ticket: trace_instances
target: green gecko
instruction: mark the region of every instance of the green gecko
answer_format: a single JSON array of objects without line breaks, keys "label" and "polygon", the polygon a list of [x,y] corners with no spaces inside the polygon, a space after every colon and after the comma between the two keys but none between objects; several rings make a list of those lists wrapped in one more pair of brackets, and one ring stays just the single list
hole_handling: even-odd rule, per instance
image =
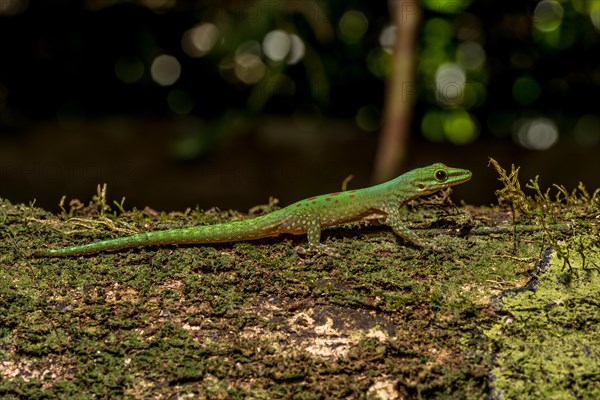
[{"label": "green gecko", "polygon": [[472,175],[469,170],[448,167],[438,162],[432,165],[412,170],[390,181],[367,188],[327,194],[308,198],[268,214],[254,218],[235,222],[159,231],[154,231],[72,247],[36,251],[33,255],[50,257],[73,256],[103,251],[107,251],[154,245],[219,243],[251,240],[283,234],[307,234],[309,250],[323,250],[327,252],[333,250],[320,243],[321,229],[350,222],[376,219],[392,228],[394,233],[407,241],[419,246],[436,247],[424,241],[401,223],[400,208],[411,200],[468,181]]}]

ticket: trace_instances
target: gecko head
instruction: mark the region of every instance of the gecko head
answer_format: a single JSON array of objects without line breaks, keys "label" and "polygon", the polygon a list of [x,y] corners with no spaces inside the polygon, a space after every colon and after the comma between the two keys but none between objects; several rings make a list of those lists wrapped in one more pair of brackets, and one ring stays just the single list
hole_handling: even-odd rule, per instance
[{"label": "gecko head", "polygon": [[450,167],[440,163],[436,163],[429,166],[413,170],[414,171],[409,172],[410,176],[409,181],[415,192],[420,196],[433,193],[439,190],[459,184],[469,180],[472,175],[469,170]]}]

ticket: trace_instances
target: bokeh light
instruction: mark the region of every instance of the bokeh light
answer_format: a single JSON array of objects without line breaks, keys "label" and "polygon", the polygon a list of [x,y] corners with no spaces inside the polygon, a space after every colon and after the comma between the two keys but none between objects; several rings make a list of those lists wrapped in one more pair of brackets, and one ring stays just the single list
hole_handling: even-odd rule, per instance
[{"label": "bokeh light", "polygon": [[586,114],[579,118],[574,128],[574,138],[577,143],[582,146],[594,146],[600,144],[600,116],[592,114]]},{"label": "bokeh light", "polygon": [[590,10],[589,11],[590,19],[592,23],[597,30],[600,30],[600,1],[593,1],[589,3]]},{"label": "bokeh light", "polygon": [[554,0],[541,0],[535,8],[533,18],[534,27],[543,32],[548,32],[553,31],[559,27],[562,21],[564,11],[562,5],[558,2]]},{"label": "bokeh light", "polygon": [[361,129],[368,132],[375,131],[380,128],[381,124],[381,113],[378,107],[371,105],[365,105],[358,110],[356,114],[355,119],[357,126]]},{"label": "bokeh light", "polygon": [[143,77],[144,71],[144,65],[140,59],[136,57],[122,57],[116,61],[114,69],[116,77],[124,83],[131,84],[139,81]]},{"label": "bokeh light", "polygon": [[445,136],[443,122],[443,118],[442,113],[438,110],[431,110],[426,113],[421,122],[421,131],[423,135],[427,139],[432,142],[442,142]]},{"label": "bokeh light", "polygon": [[391,64],[392,58],[391,53],[380,47],[370,50],[366,61],[368,70],[375,76],[381,79],[385,79],[388,75],[391,69]]},{"label": "bokeh light", "polygon": [[306,47],[303,40],[299,36],[294,34],[290,34],[291,46],[289,55],[287,63],[291,65],[297,63],[305,57]]},{"label": "bokeh light", "polygon": [[440,18],[432,18],[424,23],[423,32],[422,49],[419,58],[419,69],[428,79],[432,79],[439,66],[444,63],[449,61],[450,57],[448,49],[452,40],[453,34],[453,28],[451,23],[444,19]]},{"label": "bokeh light", "polygon": [[[374,131],[381,128],[381,106],[376,97],[383,80],[389,77],[397,31],[383,7],[359,2],[323,10],[331,17],[318,21],[297,8],[270,8],[271,15],[255,5],[242,3],[230,8],[206,6],[179,20],[181,3],[176,0],[136,0],[130,8],[157,21],[157,25],[143,25],[141,34],[128,37],[128,22],[123,20],[123,30],[113,29],[110,39],[118,42],[105,54],[96,45],[98,58],[90,57],[80,65],[97,76],[96,65],[110,76],[95,81],[99,88],[112,88],[103,82],[133,85],[122,89],[134,95],[148,88],[138,82],[167,86],[166,90],[149,90],[160,98],[153,104],[167,104],[169,116],[212,112],[209,107],[196,107],[201,95],[195,91],[225,89],[224,104],[230,100],[238,107],[253,105],[257,111],[282,112],[296,101],[320,104],[325,112],[352,118],[363,131]],[[418,5],[426,8],[419,34],[416,60],[419,64],[415,78],[403,86],[404,92],[417,96],[416,115],[421,115],[422,134],[432,141],[467,143],[479,134],[481,119],[486,135],[509,139],[511,133],[516,142],[529,148],[544,147],[545,141],[535,137],[558,138],[558,130],[539,121],[528,124],[517,118],[530,115],[534,106],[536,115],[543,115],[558,97],[574,108],[579,101],[586,103],[576,90],[592,90],[600,81],[600,67],[586,63],[585,54],[593,54],[597,46],[596,34],[600,24],[600,1],[572,0],[537,0],[530,5],[516,6],[509,12],[501,7],[492,9],[502,15],[502,20],[481,14],[479,4],[469,0],[424,0]],[[31,48],[31,60],[51,61],[68,55],[71,49],[94,48],[97,29],[66,31],[52,39],[38,40]],[[562,113],[562,107],[555,108],[561,115],[547,114],[570,143],[587,146],[598,143],[598,119],[580,113],[585,107]],[[7,25],[17,23],[38,11],[39,7],[29,0],[0,0],[0,16],[16,15],[27,10],[24,16],[3,19]],[[115,18],[108,12],[92,12],[113,6],[115,0],[87,0],[82,8],[94,18]],[[6,82],[11,88],[10,100],[0,101],[0,110],[8,110],[8,102],[16,99],[12,82]],[[223,79],[206,83],[217,66]],[[325,41],[319,33],[324,28],[335,34]],[[69,72],[79,67],[71,65],[52,73]],[[354,91],[366,94],[357,99],[345,95]],[[569,49],[568,57],[560,57],[560,49]],[[276,96],[291,97],[279,102],[271,101]],[[463,9],[472,2],[475,6],[471,13]],[[2,111],[0,118],[4,121],[8,112]],[[60,104],[75,100],[62,98]],[[303,67],[287,67],[302,62]],[[403,9],[404,17],[413,10]],[[206,57],[201,62],[190,58]],[[570,57],[578,60],[569,66]],[[156,16],[149,10],[166,15]]]},{"label": "bokeh light", "polygon": [[263,43],[263,48],[265,56],[274,61],[281,61],[285,59],[291,51],[292,43],[290,36],[285,32],[281,30],[274,30],[266,34]]},{"label": "bokeh light", "polygon": [[512,89],[513,96],[518,103],[522,105],[530,105],[540,96],[541,92],[541,86],[534,77],[528,76],[522,76],[515,80]]},{"label": "bokeh light", "polygon": [[254,40],[250,40],[243,43],[236,49],[232,66],[235,78],[240,82],[250,85],[256,84],[258,82],[265,76],[266,71],[266,67],[261,57],[262,51],[260,43]]},{"label": "bokeh light", "polygon": [[167,95],[167,103],[171,111],[178,115],[186,115],[190,113],[193,109],[195,105],[193,99],[185,92],[179,89],[174,89]]},{"label": "bokeh light", "polygon": [[444,117],[443,124],[445,135],[449,142],[459,145],[464,145],[473,142],[478,135],[478,126],[473,116],[464,110],[459,109],[448,112]]},{"label": "bokeh light", "polygon": [[368,20],[364,13],[357,10],[347,10],[342,16],[339,21],[338,26],[341,39],[347,43],[357,43],[361,39],[368,29]]},{"label": "bokeh light", "polygon": [[454,63],[444,63],[438,67],[435,76],[435,89],[436,99],[439,104],[446,107],[457,107],[463,102],[463,93],[466,82],[466,75],[464,70],[458,65]]},{"label": "bokeh light", "polygon": [[453,31],[454,29],[452,23],[445,19],[441,18],[431,18],[426,21],[423,28],[424,38],[430,45],[438,44],[441,46],[451,41],[453,36]]},{"label": "bokeh light", "polygon": [[202,23],[184,32],[181,43],[183,51],[191,57],[202,57],[211,51],[215,45],[220,35],[218,27],[211,23]]},{"label": "bokeh light", "polygon": [[237,58],[249,54],[253,55],[260,58],[262,54],[262,50],[261,45],[258,41],[254,40],[249,40],[240,44],[236,49],[234,54],[234,58]]},{"label": "bokeh light", "polygon": [[456,51],[456,58],[458,63],[465,69],[471,71],[478,70],[482,68],[485,62],[486,56],[485,52],[483,48],[479,43],[475,42],[467,41],[469,42],[464,42],[459,45]]},{"label": "bokeh light", "polygon": [[471,1],[467,0],[423,0],[423,6],[428,9],[434,11],[438,13],[449,14],[457,14],[461,12],[469,5]]},{"label": "bokeh light", "polygon": [[426,113],[421,122],[421,130],[424,136],[429,140],[433,142],[441,142],[445,140],[456,145],[464,145],[472,142],[479,136],[479,125],[474,116],[462,109],[454,110],[430,110]]},{"label": "bokeh light", "polygon": [[237,77],[241,82],[248,84],[254,84],[260,81],[265,76],[266,68],[262,60],[257,55],[246,53],[235,58],[236,63],[235,64],[234,70]]},{"label": "bokeh light", "polygon": [[480,106],[485,103],[487,95],[487,88],[485,85],[478,82],[468,82],[465,86],[463,93],[462,101],[461,105],[463,109],[468,109]]},{"label": "bokeh light", "polygon": [[392,54],[395,41],[396,33],[396,25],[391,25],[386,27],[380,32],[379,39],[379,43],[382,48],[388,52]]},{"label": "bokeh light", "polygon": [[281,73],[277,73],[270,76],[270,84],[274,87],[273,92],[279,94],[279,95],[290,96],[294,95],[296,91],[296,84],[292,78],[285,74]]},{"label": "bokeh light", "polygon": [[516,142],[527,149],[538,150],[546,150],[555,144],[559,136],[558,126],[550,119],[543,117],[539,117],[537,118],[524,118],[517,121],[514,127],[514,131]]},{"label": "bokeh light", "polygon": [[249,85],[259,82],[264,76],[266,72],[266,68],[264,63],[260,57],[255,54],[249,52],[247,53],[241,53],[236,55],[234,69],[235,75],[239,81]]},{"label": "bokeh light", "polygon": [[153,61],[151,65],[150,71],[152,79],[158,84],[162,86],[169,86],[175,83],[179,79],[181,72],[181,65],[178,60],[173,56],[164,54],[156,57]]},{"label": "bokeh light", "polygon": [[238,83],[239,81],[235,73],[235,67],[236,63],[233,57],[227,56],[222,58],[218,65],[220,75],[226,82],[231,83]]}]

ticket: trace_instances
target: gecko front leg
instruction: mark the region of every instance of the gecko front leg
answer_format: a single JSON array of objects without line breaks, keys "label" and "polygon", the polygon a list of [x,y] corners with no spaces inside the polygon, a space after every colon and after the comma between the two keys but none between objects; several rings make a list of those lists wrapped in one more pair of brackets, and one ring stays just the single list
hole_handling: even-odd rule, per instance
[{"label": "gecko front leg", "polygon": [[443,250],[435,244],[431,242],[425,240],[421,238],[417,235],[411,230],[402,224],[398,210],[394,210],[389,212],[385,223],[392,228],[393,232],[398,236],[407,241],[417,246],[426,248],[430,248],[439,252]]}]

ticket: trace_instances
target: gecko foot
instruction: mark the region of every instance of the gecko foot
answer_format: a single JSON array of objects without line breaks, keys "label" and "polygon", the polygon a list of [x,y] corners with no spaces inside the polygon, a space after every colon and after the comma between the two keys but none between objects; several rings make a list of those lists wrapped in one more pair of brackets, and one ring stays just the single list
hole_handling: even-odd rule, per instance
[{"label": "gecko foot", "polygon": [[437,253],[442,253],[446,251],[444,249],[433,242],[429,241],[425,241],[425,242],[419,244],[419,248],[420,247],[423,249],[430,250]]},{"label": "gecko foot", "polygon": [[306,248],[299,246],[295,247],[295,251],[300,255],[306,255],[313,254],[318,255],[323,254],[331,257],[338,258],[341,256],[339,252],[336,248],[328,246],[323,244],[321,244],[314,246],[310,246]]}]

